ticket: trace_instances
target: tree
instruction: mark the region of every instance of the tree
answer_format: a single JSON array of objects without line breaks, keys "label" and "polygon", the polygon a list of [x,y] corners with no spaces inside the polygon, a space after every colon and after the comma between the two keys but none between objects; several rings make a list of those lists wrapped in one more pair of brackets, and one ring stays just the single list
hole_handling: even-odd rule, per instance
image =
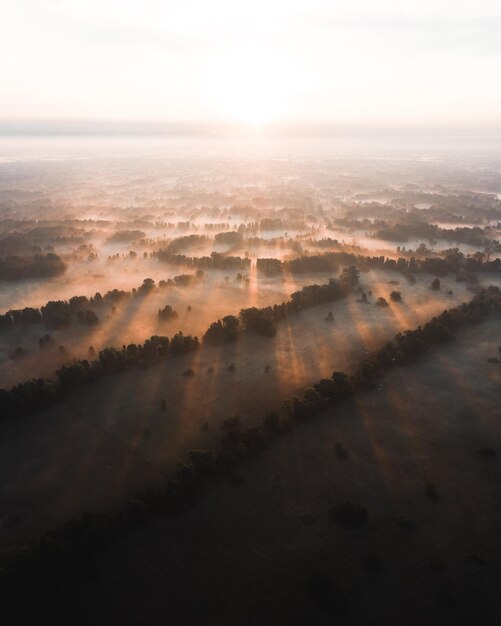
[{"label": "tree", "polygon": [[176,319],[178,316],[177,312],[169,305],[166,305],[163,309],[159,309],[158,314],[158,319],[161,321],[168,321],[174,319]]},{"label": "tree", "polygon": [[339,283],[341,287],[348,288],[352,288],[358,284],[360,275],[358,270],[355,265],[351,265],[343,269],[339,277]]},{"label": "tree", "polygon": [[155,288],[155,282],[154,280],[150,278],[146,278],[145,280],[144,278],[142,285],[138,288],[137,293],[138,295],[143,296],[147,295],[148,294]]},{"label": "tree", "polygon": [[280,419],[279,414],[275,411],[269,411],[263,419],[263,426],[266,433],[272,436],[277,434],[280,429]]},{"label": "tree", "polygon": [[79,323],[83,325],[90,326],[94,326],[99,323],[99,319],[95,312],[90,309],[84,310],[86,311],[79,310],[76,315]]}]

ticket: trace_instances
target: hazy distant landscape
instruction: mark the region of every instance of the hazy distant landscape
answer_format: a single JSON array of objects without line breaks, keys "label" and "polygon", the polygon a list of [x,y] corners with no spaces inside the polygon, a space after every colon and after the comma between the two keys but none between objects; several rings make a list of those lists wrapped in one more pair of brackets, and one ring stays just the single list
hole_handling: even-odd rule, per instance
[{"label": "hazy distant landscape", "polygon": [[[228,154],[226,138],[187,139],[171,138],[36,139],[21,154],[12,139],[2,139],[0,173],[0,262],[1,498],[0,541],[4,550],[4,586],[12,591],[49,570],[48,584],[78,605],[81,623],[154,623],[160,613],[169,612],[176,624],[263,623],[368,623],[368,611],[408,623],[459,623],[457,615],[487,623],[498,613],[495,527],[499,522],[496,452],[499,446],[501,267],[501,158],[494,145],[479,158],[475,139],[467,141],[460,157],[429,143],[402,159],[398,147],[389,155],[386,141],[374,141],[361,157],[357,140],[294,139],[295,149],[278,137],[260,153],[244,137],[241,156]],[[32,539],[39,534],[56,542],[49,553]],[[397,604],[385,597],[388,588],[399,589]],[[235,572],[231,564],[236,553],[245,565]],[[32,546],[19,556],[10,546]],[[47,600],[47,584],[35,584]]]},{"label": "hazy distant landscape", "polygon": [[0,594],[4,622],[18,625],[133,626],[495,626],[501,624],[501,153],[501,6],[498,0],[255,0],[251,3],[191,0],[1,0],[0,45]]}]

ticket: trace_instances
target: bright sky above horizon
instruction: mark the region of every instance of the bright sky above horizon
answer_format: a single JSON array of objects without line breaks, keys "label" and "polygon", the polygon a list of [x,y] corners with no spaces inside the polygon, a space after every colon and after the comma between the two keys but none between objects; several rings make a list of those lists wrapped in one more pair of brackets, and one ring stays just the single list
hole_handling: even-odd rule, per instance
[{"label": "bright sky above horizon", "polygon": [[501,124],[501,2],[497,0],[379,0],[255,0],[245,3],[234,0],[0,0],[0,119],[147,121],[175,123],[234,123],[253,126],[277,122],[308,124],[419,125],[447,124],[488,126]]}]

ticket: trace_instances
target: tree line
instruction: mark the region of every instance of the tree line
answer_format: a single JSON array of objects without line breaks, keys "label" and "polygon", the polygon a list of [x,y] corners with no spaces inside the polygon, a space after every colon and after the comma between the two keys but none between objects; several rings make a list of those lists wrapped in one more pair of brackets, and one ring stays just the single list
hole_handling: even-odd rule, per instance
[{"label": "tree line", "polygon": [[[55,379],[34,379],[17,384],[9,390],[0,390],[0,414],[5,421],[50,407],[79,385],[113,373],[117,373],[136,366],[152,364],[160,358],[182,354],[197,349],[199,345],[198,338],[177,333],[170,341],[167,337],[153,336],[142,344],[131,344],[120,349],[109,347],[102,349],[95,360],[79,360],[63,367],[56,372]],[[331,279],[327,284],[306,286],[291,295],[290,300],[271,307],[242,309],[239,316],[227,316],[211,325],[202,339],[207,343],[220,344],[235,341],[243,331],[255,332],[267,336],[274,336],[276,332],[275,323],[304,309],[340,298],[347,294],[358,281],[359,277],[358,271],[353,267],[344,268],[338,280]],[[113,300],[121,296],[120,292],[108,292]],[[74,308],[82,304],[78,297],[72,300]],[[153,279],[146,279],[147,289],[153,288]]]},{"label": "tree line", "polygon": [[237,256],[226,256],[222,253],[212,252],[210,256],[192,257],[180,254],[167,254],[164,250],[160,250],[152,254],[161,262],[166,262],[177,265],[183,265],[205,269],[236,270],[248,269],[251,264],[250,259]]},{"label": "tree line", "polygon": [[164,336],[152,336],[142,344],[130,344],[121,348],[107,347],[100,351],[96,359],[92,360],[83,359],[64,366],[55,372],[55,379],[33,379],[17,384],[9,390],[0,389],[0,414],[3,422],[46,409],[60,401],[69,393],[79,386],[88,382],[95,381],[109,375],[125,371],[131,368],[151,365],[163,359],[176,356],[197,350],[199,346],[199,339],[190,335],[185,336],[180,331],[170,339]]},{"label": "tree line", "polygon": [[330,252],[322,254],[305,256],[285,261],[274,258],[261,258],[256,260],[256,266],[259,271],[269,275],[274,275],[286,272],[293,274],[300,274],[318,271],[334,271],[338,267],[344,265],[353,265],[362,270],[379,269],[391,271],[397,271],[408,277],[421,272],[445,277],[448,273],[469,272],[481,272],[501,273],[501,259],[497,258],[491,261],[485,259],[484,255],[475,255],[471,257],[467,257],[457,250],[452,250],[445,258],[435,257],[417,258],[413,257],[407,258],[402,257],[395,259],[383,256],[368,256],[345,252]]},{"label": "tree line", "polygon": [[[120,302],[133,298],[146,296],[157,289],[155,282],[152,278],[146,278],[139,287],[128,291],[116,289],[110,290],[103,295],[99,292],[90,297],[84,296],[74,296],[68,300],[49,301],[40,308],[26,307],[22,309],[10,310],[0,316],[0,331],[14,329],[24,326],[44,323],[48,328],[55,329],[69,327],[74,319],[83,324],[94,325],[99,322],[95,313],[94,308],[106,306],[114,306]],[[194,274],[182,274],[166,280],[161,280],[157,283],[159,289],[175,286],[187,286],[201,277],[203,273]]]},{"label": "tree line", "polygon": [[328,283],[321,285],[314,284],[305,286],[300,290],[291,294],[290,299],[279,304],[262,308],[252,307],[241,310],[238,316],[229,315],[212,323],[203,337],[204,342],[215,344],[229,343],[237,340],[241,333],[245,331],[254,332],[265,336],[272,337],[276,335],[276,324],[288,317],[297,313],[301,310],[337,300],[347,295],[358,282],[359,278],[358,270],[353,265],[343,269],[338,279],[330,279]]},{"label": "tree line", "polygon": [[401,222],[402,214],[398,213],[399,221],[395,222],[389,220],[375,219],[358,219],[349,217],[332,219],[333,224],[351,229],[362,229],[372,231],[372,237],[394,242],[406,242],[410,239],[417,238],[431,240],[441,239],[453,242],[468,244],[473,246],[482,247],[492,245],[500,249],[499,242],[489,236],[492,232],[489,227],[484,229],[478,226],[463,226],[452,228],[444,228],[434,224],[413,219],[410,223]]},{"label": "tree line", "polygon": [[190,449],[185,463],[180,465],[173,476],[159,485],[143,490],[133,499],[108,512],[83,515],[79,520],[72,520],[21,546],[13,546],[2,551],[0,562],[0,585],[5,603],[15,607],[17,616],[25,604],[22,600],[28,596],[39,612],[41,607],[59,608],[64,611],[71,607],[72,594],[77,588],[96,577],[96,557],[123,535],[143,525],[154,516],[176,514],[195,504],[201,497],[207,484],[218,478],[232,476],[239,465],[270,447],[275,440],[323,412],[326,408],[338,405],[348,398],[371,388],[386,370],[412,362],[435,346],[451,340],[458,329],[483,320],[491,313],[501,314],[501,291],[496,287],[488,287],[475,296],[470,302],[444,312],[417,329],[399,333],[390,341],[359,363],[352,374],[335,371],[330,378],[321,380],[286,403],[285,415],[272,411],[265,414],[260,425],[242,429],[238,419],[229,420],[218,449]]},{"label": "tree line", "polygon": [[52,253],[48,253],[44,255],[24,256],[13,255],[0,258],[0,280],[11,282],[35,278],[48,278],[58,276],[62,274],[66,271],[67,267],[66,263],[57,255]]}]

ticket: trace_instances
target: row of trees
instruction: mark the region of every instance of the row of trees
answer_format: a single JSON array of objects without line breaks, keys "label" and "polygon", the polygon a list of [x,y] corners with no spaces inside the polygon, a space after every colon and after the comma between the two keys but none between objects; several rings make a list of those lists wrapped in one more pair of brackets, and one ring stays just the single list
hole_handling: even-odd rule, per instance
[{"label": "row of trees", "polygon": [[234,476],[235,468],[247,459],[262,452],[277,438],[285,434],[305,420],[309,420],[329,406],[334,406],[347,398],[370,388],[385,370],[413,360],[432,347],[450,339],[459,327],[479,321],[493,311],[501,314],[501,294],[499,289],[491,287],[477,294],[471,302],[447,311],[416,330],[400,333],[391,341],[359,364],[352,375],[342,372],[334,372],[331,377],[320,381],[286,404],[286,412],[284,417],[274,410],[266,414],[260,425],[242,429],[240,420],[233,420],[226,428],[218,450],[204,449],[190,449],[186,462],[179,466],[174,475],[164,483],[141,492],[133,499],[107,513],[85,515],[78,520],[72,520],[23,546],[3,551],[0,566],[0,587],[6,610],[9,602],[19,615],[27,595],[40,611],[40,606],[59,607],[64,611],[71,607],[72,592],[95,575],[95,558],[99,553],[124,534],[144,524],[153,516],[160,514],[174,514],[187,508],[199,500],[207,483],[215,477]]},{"label": "row of trees", "polygon": [[55,373],[55,379],[34,379],[19,384],[8,390],[0,389],[0,415],[2,420],[9,420],[43,410],[55,404],[79,385],[100,379],[108,375],[124,371],[133,367],[150,365],[170,356],[176,356],[199,349],[198,337],[185,336],[180,332],[170,338],[162,336],[153,336],[141,344],[130,344],[121,348],[107,347],[100,351],[97,358],[91,361],[84,359],[62,367]]},{"label": "row of trees", "polygon": [[153,254],[160,261],[178,265],[183,265],[205,269],[238,270],[246,269],[250,268],[251,263],[250,259],[237,256],[226,256],[222,253],[212,252],[210,256],[194,257],[178,254],[173,255],[167,254],[161,250]]},{"label": "row of trees", "polygon": [[0,280],[5,281],[17,281],[35,278],[48,278],[58,276],[64,273],[67,268],[66,264],[57,254],[49,253],[44,255],[24,256],[18,256],[16,255],[0,258]]},{"label": "row of trees", "polygon": [[210,325],[203,337],[204,342],[215,344],[228,343],[236,340],[242,331],[249,331],[271,337],[276,334],[276,323],[307,308],[334,301],[346,295],[358,283],[359,273],[355,266],[349,266],[343,270],[338,279],[330,279],[327,284],[319,285],[315,284],[306,286],[296,292],[292,293],[289,300],[275,305],[261,308],[253,307],[241,310],[238,317],[230,315],[218,320]]},{"label": "row of trees", "polygon": [[[463,243],[478,247],[493,245],[499,249],[500,244],[497,240],[492,238],[492,231],[489,227],[483,228],[476,226],[464,226],[453,228],[444,228],[432,223],[422,220],[426,213],[421,209],[418,213],[403,215],[401,211],[393,209],[395,221],[391,219],[359,219],[351,217],[337,218],[333,219],[332,223],[351,230],[360,230],[371,231],[375,238],[396,242],[405,242],[411,239],[425,239],[431,241],[440,239],[457,243]],[[384,207],[385,212],[392,212],[392,207]],[[375,207],[364,207],[372,213]],[[475,209],[473,217],[478,218],[479,213]],[[451,221],[460,221],[461,216],[454,216],[458,218]],[[455,217],[446,214],[448,220]],[[403,217],[407,217],[408,221],[404,221]]]},{"label": "row of trees", "polygon": [[182,250],[190,247],[202,245],[206,244],[210,239],[204,235],[192,234],[190,235],[184,236],[176,238],[169,242],[168,244],[161,252],[167,256],[178,254]]},{"label": "row of trees", "polygon": [[413,224],[397,223],[390,224],[382,222],[374,233],[374,237],[388,241],[405,242],[410,239],[419,238],[430,240],[442,239],[456,243],[463,243],[478,247],[483,247],[491,245],[499,247],[499,243],[494,239],[488,237],[486,231],[478,226],[472,227],[457,227],[453,229],[442,228],[434,224],[424,223],[411,223]]},{"label": "row of trees", "polygon": [[[98,319],[94,309],[107,306],[112,307],[122,301],[137,297],[145,297],[157,289],[155,282],[152,278],[146,278],[140,286],[129,291],[116,289],[110,290],[103,295],[98,292],[93,297],[75,296],[67,300],[50,301],[40,308],[26,307],[22,309],[8,311],[4,314],[0,314],[0,330],[8,330],[24,326],[44,323],[48,328],[55,329],[69,327],[75,317],[79,323],[92,326],[98,323]],[[158,288],[162,289],[174,286],[188,286],[202,276],[203,272],[199,271],[195,274],[182,274],[170,279],[159,281]]]},{"label": "row of trees", "polygon": [[372,388],[383,372],[396,366],[410,363],[434,346],[452,339],[455,331],[461,327],[479,322],[493,312],[497,315],[501,315],[501,292],[498,287],[491,286],[480,291],[470,302],[453,309],[447,310],[416,329],[397,334],[394,339],[359,363],[353,375],[349,376],[340,372],[335,372],[330,379],[323,379],[294,398],[288,405],[288,416],[294,420],[301,420],[309,418],[324,409],[329,403],[338,401],[357,392]]},{"label": "row of trees", "polygon": [[342,265],[354,265],[362,270],[381,269],[392,271],[397,271],[407,276],[422,272],[445,277],[449,273],[488,272],[501,273],[501,259],[488,260],[482,255],[467,257],[454,248],[445,257],[407,258],[401,257],[397,259],[381,256],[367,256],[344,252],[329,252],[324,254],[304,256],[286,261],[281,261],[277,259],[257,259],[256,266],[258,270],[270,275],[281,273],[285,271],[295,274],[311,273],[317,271],[332,271]]},{"label": "row of trees", "polygon": [[228,231],[224,232],[216,233],[215,238],[215,243],[232,245],[232,246],[241,244],[243,240],[243,237],[241,233],[236,231]]}]

